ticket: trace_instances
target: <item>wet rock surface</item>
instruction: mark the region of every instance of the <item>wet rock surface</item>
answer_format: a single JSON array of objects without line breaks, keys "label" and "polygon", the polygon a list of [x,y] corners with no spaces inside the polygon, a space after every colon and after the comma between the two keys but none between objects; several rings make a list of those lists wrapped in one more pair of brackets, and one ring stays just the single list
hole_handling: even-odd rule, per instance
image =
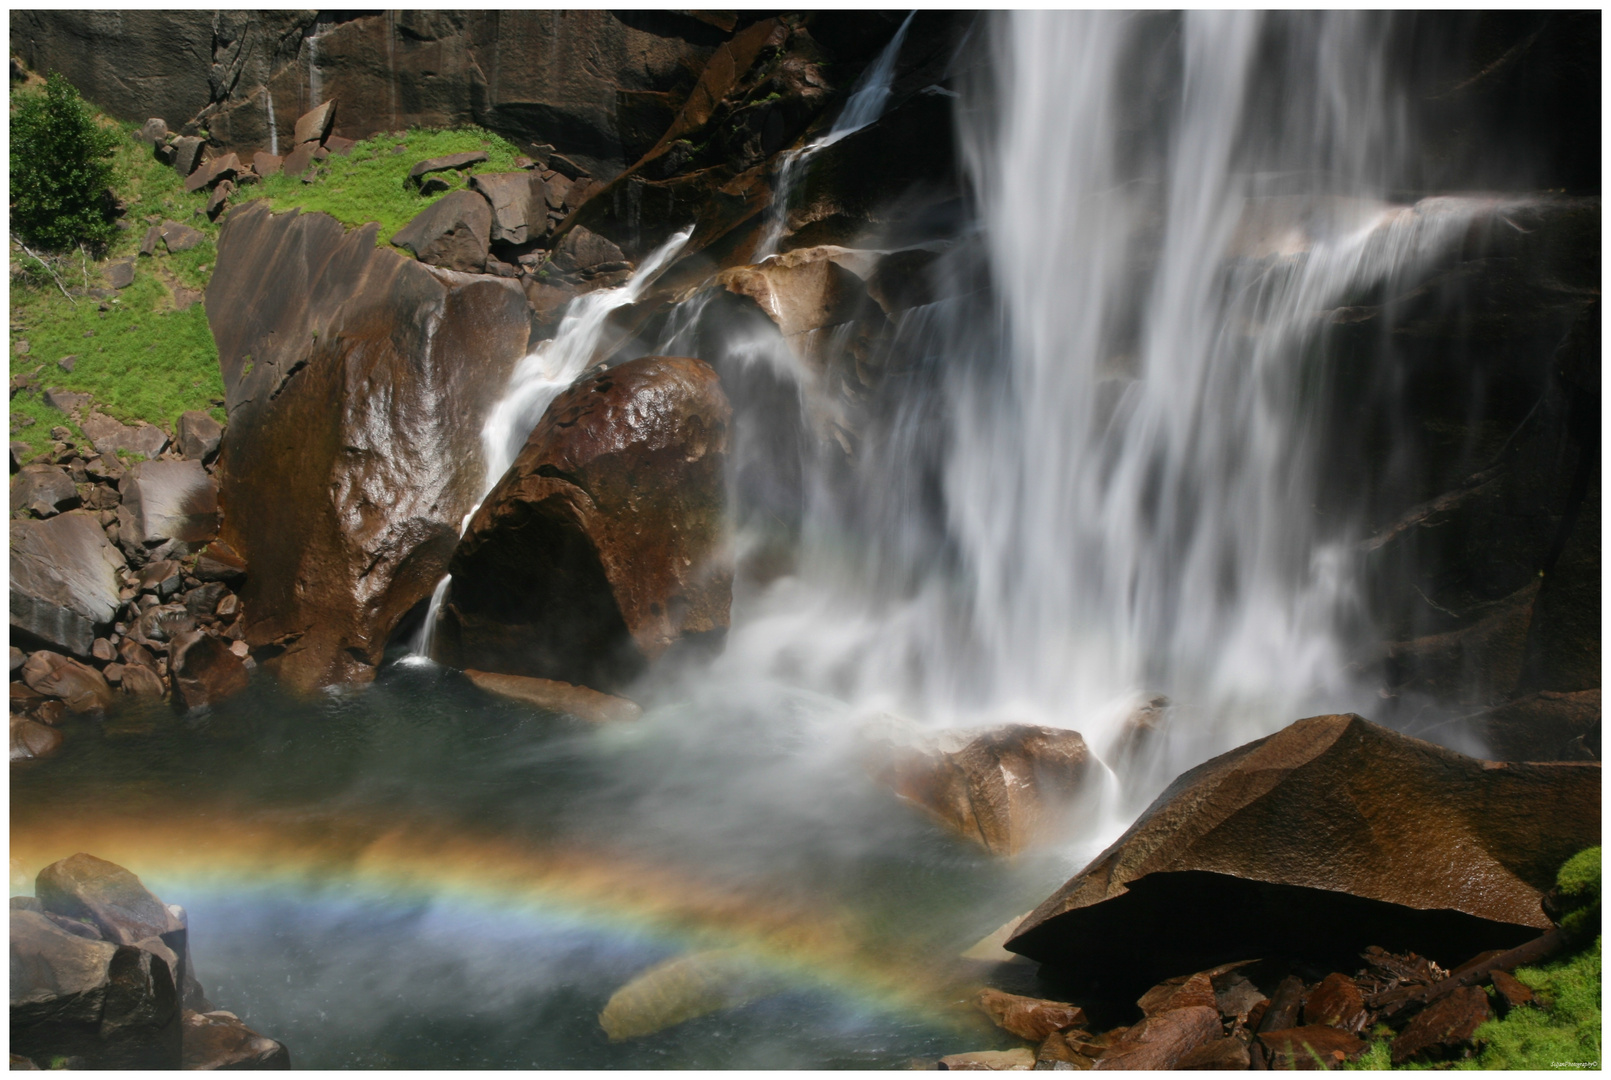
[{"label": "wet rock surface", "polygon": [[82,852],[43,869],[35,882],[36,897],[11,897],[11,1044],[14,1052],[37,1062],[69,1062],[74,1069],[289,1068],[289,1056],[281,1044],[252,1032],[233,1013],[213,1011],[191,970],[186,919],[181,908],[165,904],[148,891],[132,872]]},{"label": "wet rock surface", "polygon": [[868,732],[873,773],[903,798],[922,808],[951,831],[995,854],[1014,854],[1061,831],[1074,801],[1083,793],[1090,762],[1087,747],[1078,732],[1030,725],[1010,725],[983,731],[946,732],[933,736],[905,727],[877,728]]},{"label": "wet rock surface", "polygon": [[731,570],[722,542],[725,462],[730,409],[714,371],[696,359],[647,356],[585,377],[555,399],[512,466],[478,509],[452,559],[452,582],[438,626],[437,656],[451,665],[559,680],[610,689],[678,642],[723,632],[729,617]]},{"label": "wet rock surface", "polygon": [[121,604],[119,573],[127,562],[90,513],[77,510],[45,521],[13,520],[10,525],[11,551],[10,626],[25,638],[88,660],[96,635],[111,625]]},{"label": "wet rock surface", "polygon": [[219,262],[209,287],[208,312],[223,364],[229,420],[220,451],[220,502],[225,514],[222,539],[252,567],[242,593],[246,641],[295,688],[369,680],[390,632],[409,609],[429,596],[446,567],[461,522],[478,494],[484,469],[477,417],[485,417],[530,339],[529,311],[518,288],[489,279],[454,276],[375,247],[373,227],[348,232],[324,215],[272,215],[257,202],[232,214],[219,240]]},{"label": "wet rock surface", "polygon": [[[1199,766],[1178,778],[1118,841],[1027,918],[1007,945],[1010,950],[1061,965],[1114,965],[1159,976],[1159,963],[1208,964],[1273,953],[1347,958],[1373,942],[1386,941],[1450,962],[1485,945],[1517,944],[1549,926],[1538,902],[1558,866],[1578,850],[1599,844],[1599,767],[1592,764],[1529,765],[1484,763],[1389,731],[1354,716],[1313,717]],[[1204,915],[1189,931],[1166,914],[1184,904]],[[1510,808],[1502,817],[1483,810],[1496,804]]]},{"label": "wet rock surface", "polygon": [[642,708],[630,700],[559,681],[479,671],[472,668],[462,672],[476,687],[498,696],[534,705],[540,708],[596,723],[607,723],[636,720],[642,717]]}]

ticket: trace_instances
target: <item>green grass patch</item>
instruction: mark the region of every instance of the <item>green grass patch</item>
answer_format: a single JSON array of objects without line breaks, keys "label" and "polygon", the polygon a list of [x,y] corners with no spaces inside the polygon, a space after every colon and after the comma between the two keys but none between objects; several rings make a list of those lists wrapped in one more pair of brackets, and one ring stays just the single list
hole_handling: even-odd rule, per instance
[{"label": "green grass patch", "polygon": [[[303,184],[299,176],[279,174],[237,193],[237,198],[264,197],[275,211],[297,208],[309,212],[325,212],[350,227],[379,221],[378,244],[382,245],[426,207],[447,193],[424,196],[404,182],[410,169],[420,160],[465,152],[487,151],[488,160],[473,167],[475,172],[512,172],[519,150],[504,138],[477,127],[453,129],[414,129],[401,133],[383,133],[357,143],[347,156],[332,155],[319,167],[325,171],[315,183]],[[436,174],[462,187],[457,173]]]}]

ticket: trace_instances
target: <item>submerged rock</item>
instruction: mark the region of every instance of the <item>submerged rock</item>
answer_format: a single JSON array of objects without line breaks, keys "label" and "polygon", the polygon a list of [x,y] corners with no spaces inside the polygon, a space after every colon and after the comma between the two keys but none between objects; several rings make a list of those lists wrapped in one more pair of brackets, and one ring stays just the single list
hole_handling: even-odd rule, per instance
[{"label": "submerged rock", "polygon": [[461,666],[604,687],[619,685],[677,642],[726,631],[733,574],[723,540],[726,458],[730,409],[714,371],[698,359],[646,357],[585,376],[554,400],[506,475],[480,505],[453,557],[451,584],[438,622],[438,659]]},{"label": "submerged rock", "polygon": [[534,705],[541,708],[597,723],[638,720],[643,711],[635,702],[580,686],[558,681],[464,669],[463,673],[477,687],[493,694]]},{"label": "submerged rock", "polygon": [[202,1013],[186,1010],[182,1018],[182,1068],[189,1070],[209,1070],[290,1069],[290,1054],[282,1043],[259,1034],[248,1027],[233,1013],[221,1010]]},{"label": "submerged rock", "polygon": [[1455,963],[1482,948],[1518,943],[1549,927],[1539,900],[1565,858],[1600,841],[1600,777],[1598,764],[1503,764],[1479,761],[1384,729],[1353,715],[1313,717],[1206,762],[1178,778],[1121,838],[1022,922],[1007,948],[1068,970],[1119,970],[1141,979],[1251,956],[1284,954],[1341,967],[1367,946],[1382,942]]},{"label": "submerged rock", "polygon": [[237,209],[220,233],[218,264],[208,288],[207,312],[220,352],[228,412],[219,465],[224,544],[252,568],[241,590],[245,638],[259,661],[297,689],[369,680],[397,621],[435,589],[486,474],[479,429],[531,339],[530,310],[515,283],[438,271],[375,244],[375,225],[348,231],[326,215],[272,214],[259,201]]},{"label": "submerged rock", "polygon": [[613,994],[599,1015],[599,1023],[612,1041],[649,1035],[700,1016],[749,1003],[780,989],[778,981],[756,972],[736,950],[709,950],[678,957],[648,969]]}]

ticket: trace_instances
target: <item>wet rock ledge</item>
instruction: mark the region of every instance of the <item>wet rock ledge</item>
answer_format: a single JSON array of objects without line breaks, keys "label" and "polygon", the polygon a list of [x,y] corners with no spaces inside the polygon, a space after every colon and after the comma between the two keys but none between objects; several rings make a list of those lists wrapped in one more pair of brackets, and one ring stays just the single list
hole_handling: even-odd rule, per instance
[{"label": "wet rock ledge", "polygon": [[82,852],[44,868],[36,878],[35,895],[10,898],[11,990],[11,1069],[290,1069],[290,1054],[283,1045],[252,1030],[236,1014],[214,1007],[197,981],[189,951],[187,920],[183,908],[160,901],[129,870]]}]

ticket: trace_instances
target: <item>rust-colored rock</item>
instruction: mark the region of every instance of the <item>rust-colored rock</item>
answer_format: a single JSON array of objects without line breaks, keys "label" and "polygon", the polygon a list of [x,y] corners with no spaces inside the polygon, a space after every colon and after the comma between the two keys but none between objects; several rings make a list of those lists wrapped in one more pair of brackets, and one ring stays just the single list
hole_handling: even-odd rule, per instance
[{"label": "rust-colored rock", "polygon": [[597,723],[608,723],[641,719],[642,708],[632,701],[580,686],[559,681],[465,669],[464,674],[478,687],[490,693],[535,705],[541,708]]},{"label": "rust-colored rock", "polygon": [[530,311],[514,283],[437,271],[375,245],[375,225],[348,231],[326,215],[273,215],[258,201],[236,210],[222,230],[206,306],[225,380],[227,416],[219,467],[224,544],[252,569],[240,590],[247,641],[259,661],[298,688],[368,680],[397,621],[434,590],[485,477],[479,429],[530,340]]},{"label": "rust-colored rock", "polygon": [[1494,971],[1491,976],[1493,986],[1501,1003],[1506,1010],[1530,1004],[1534,1001],[1534,994],[1532,990],[1509,973],[1502,971]]},{"label": "rust-colored rock", "polygon": [[[1082,1071],[1091,1069],[1101,1050],[1088,1046],[1085,1037],[1086,1033],[1055,1031],[1046,1036],[1036,1053],[1036,1068],[1055,1069],[1059,1061]],[[1087,1053],[1088,1049],[1095,1053]]]},{"label": "rust-colored rock", "polygon": [[1538,899],[1565,858],[1599,842],[1600,777],[1598,764],[1500,764],[1476,760],[1345,715],[1313,717],[1204,763],[1179,777],[1119,840],[1028,917],[1007,945],[1015,952],[1073,969],[1130,970],[1139,978],[1251,956],[1286,954],[1344,969],[1367,944],[1392,940],[1448,963],[1488,946],[1518,944],[1548,927]]},{"label": "rust-colored rock", "polygon": [[1039,1042],[1056,1032],[1069,1028],[1083,1026],[1086,1022],[1085,1010],[1070,1004],[1012,994],[986,987],[975,999],[975,1005],[999,1027],[1024,1039]]},{"label": "rust-colored rock", "polygon": [[1416,1016],[1392,1043],[1391,1060],[1396,1065],[1415,1060],[1435,1060],[1462,1056],[1471,1049],[1471,1038],[1476,1029],[1493,1015],[1487,995],[1480,987],[1469,986],[1460,988],[1435,1000]]},{"label": "rust-colored rock", "polygon": [[62,699],[72,712],[81,714],[101,712],[110,707],[114,700],[111,689],[100,672],[89,666],[48,650],[39,650],[30,655],[20,671],[27,686],[40,693]]},{"label": "rust-colored rock", "polygon": [[1182,1057],[1173,1067],[1178,1070],[1212,1070],[1217,1071],[1242,1070],[1250,1067],[1249,1046],[1240,1039],[1227,1037],[1216,1039],[1199,1046]]},{"label": "rust-colored rock", "polygon": [[1259,1033],[1257,1037],[1265,1051],[1272,1069],[1305,1070],[1334,1069],[1363,1052],[1367,1045],[1363,1040],[1333,1027],[1309,1025]]},{"label": "rust-colored rock", "polygon": [[1190,1052],[1222,1035],[1223,1031],[1217,1009],[1204,1006],[1191,1006],[1148,1017],[1132,1027],[1097,1059],[1094,1070],[1144,1070],[1171,1069]]},{"label": "rust-colored rock", "polygon": [[230,153],[222,157],[208,162],[190,175],[185,182],[185,190],[192,193],[204,189],[210,189],[224,181],[233,179],[243,170],[237,154]]},{"label": "rust-colored rock", "polygon": [[452,582],[439,617],[436,652],[448,664],[607,688],[618,685],[679,640],[726,631],[729,613],[732,568],[723,542],[724,472],[730,409],[714,371],[700,360],[672,357],[647,357],[586,375],[555,399],[511,467],[477,511],[452,559]]},{"label": "rust-colored rock", "polygon": [[53,727],[21,716],[12,715],[10,719],[10,760],[14,762],[48,757],[59,749],[63,740],[63,735]]},{"label": "rust-colored rock", "polygon": [[1363,995],[1352,979],[1342,973],[1332,973],[1322,980],[1308,995],[1303,1004],[1302,1015],[1304,1025],[1326,1025],[1354,1033],[1360,1032],[1366,1024],[1367,1016]]},{"label": "rust-colored rock", "polygon": [[171,672],[175,688],[187,707],[193,709],[211,705],[245,689],[249,683],[249,673],[243,660],[231,651],[229,643],[218,638],[193,632],[184,639],[175,643],[171,651]]},{"label": "rust-colored rock", "polygon": [[939,1060],[938,1069],[948,1071],[1025,1071],[1034,1069],[1036,1058],[1034,1051],[1023,1048],[998,1051],[979,1051],[948,1055]]},{"label": "rust-colored rock", "polygon": [[1089,764],[1088,750],[1078,732],[1030,725],[1010,725],[983,731],[952,731],[933,736],[914,730],[899,729],[871,732],[875,774],[901,796],[917,805],[957,834],[996,854],[1014,854],[1055,833],[1082,789]]},{"label": "rust-colored rock", "polygon": [[200,1013],[186,1009],[183,1014],[182,1067],[187,1070],[209,1070],[214,1069],[245,1070],[252,1069],[273,1070],[290,1068],[290,1055],[280,1042],[260,1035],[246,1026],[235,1014],[222,1010]]},{"label": "rust-colored rock", "polygon": [[1472,718],[1471,725],[1487,742],[1490,754],[1497,760],[1525,761],[1581,760],[1584,756],[1573,747],[1581,745],[1595,752],[1600,746],[1601,690],[1593,689],[1574,692],[1544,691],[1517,699],[1485,711]]},{"label": "rust-colored rock", "polygon": [[1179,1008],[1192,1007],[1217,1007],[1217,1001],[1211,977],[1208,973],[1198,973],[1193,975],[1167,980],[1151,989],[1138,1000],[1137,1005],[1146,1017]]}]

